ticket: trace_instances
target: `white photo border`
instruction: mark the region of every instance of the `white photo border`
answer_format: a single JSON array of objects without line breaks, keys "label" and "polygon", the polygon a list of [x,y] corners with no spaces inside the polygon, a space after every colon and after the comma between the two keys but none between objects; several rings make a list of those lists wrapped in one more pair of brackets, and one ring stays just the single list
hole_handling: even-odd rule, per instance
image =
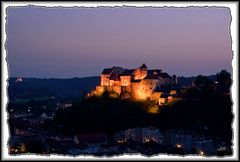
[{"label": "white photo border", "polygon": [[[22,1],[7,1],[5,2],[1,2],[1,14],[2,26],[1,30],[2,36],[1,47],[2,51],[1,60],[1,67],[2,71],[1,76],[1,84],[2,89],[1,93],[2,97],[1,112],[2,116],[1,121],[2,126],[1,151],[1,160],[238,160],[239,158],[239,128],[238,124],[239,118],[238,110],[239,104],[238,83],[239,79],[238,72],[238,58],[239,60],[238,45],[239,41],[238,40],[238,1],[232,2],[187,2],[189,1],[181,2],[151,2],[153,1],[147,2],[95,2],[77,2],[73,1],[65,2],[53,2],[47,1],[43,2],[31,1],[26,2]],[[6,30],[6,11],[7,7],[24,6],[28,5],[32,5],[48,7],[100,7],[110,7],[108,6],[117,7],[127,6],[146,7],[202,7],[227,7],[230,9],[232,18],[231,23],[231,28],[232,50],[233,54],[232,65],[233,83],[231,88],[233,105],[233,109],[234,117],[232,125],[233,131],[233,156],[221,158],[215,157],[186,156],[185,157],[179,156],[162,155],[156,156],[150,158],[139,154],[137,155],[129,155],[125,154],[121,156],[117,156],[109,158],[107,157],[82,156],[74,157],[70,156],[52,155],[48,156],[30,155],[25,155],[11,156],[8,154],[8,150],[7,146],[9,130],[8,131],[7,116],[6,108],[8,101],[7,94],[8,78],[9,74],[8,67],[6,60],[7,60],[6,37],[7,39]]]}]

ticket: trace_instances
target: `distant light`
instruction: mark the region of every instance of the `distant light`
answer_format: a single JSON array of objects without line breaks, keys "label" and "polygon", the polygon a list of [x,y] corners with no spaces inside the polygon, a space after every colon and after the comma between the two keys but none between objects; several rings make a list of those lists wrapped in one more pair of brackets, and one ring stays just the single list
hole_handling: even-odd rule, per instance
[{"label": "distant light", "polygon": [[177,149],[178,148],[182,148],[182,145],[180,144],[176,144]]},{"label": "distant light", "polygon": [[218,151],[222,151],[226,150],[226,147],[223,146],[219,148]]},{"label": "distant light", "polygon": [[124,140],[118,140],[117,143],[124,143]]},{"label": "distant light", "polygon": [[201,150],[200,149],[199,153],[202,157],[204,154],[205,153]]},{"label": "distant light", "polygon": [[20,77],[19,76],[16,80],[16,82],[22,82],[24,80]]},{"label": "distant light", "polygon": [[10,150],[11,152],[15,151],[15,149],[11,147]]}]

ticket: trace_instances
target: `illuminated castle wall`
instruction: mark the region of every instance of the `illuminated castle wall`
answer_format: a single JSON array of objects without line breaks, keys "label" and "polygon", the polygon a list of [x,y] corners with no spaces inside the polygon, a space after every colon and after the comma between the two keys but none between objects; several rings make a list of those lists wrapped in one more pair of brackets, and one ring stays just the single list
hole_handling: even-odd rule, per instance
[{"label": "illuminated castle wall", "polygon": [[100,85],[96,87],[96,90],[92,92],[96,94],[101,94],[105,91],[114,92],[118,94],[123,97],[128,98],[145,100],[149,98],[149,99],[154,100],[158,100],[162,93],[163,92],[159,91],[163,85],[171,85],[176,84],[176,77],[175,75],[171,77],[170,75],[165,72],[163,72],[159,69],[149,70],[145,64],[143,64],[143,65],[135,69],[124,69],[121,67],[116,67],[105,69],[103,71],[101,75],[101,78]]}]

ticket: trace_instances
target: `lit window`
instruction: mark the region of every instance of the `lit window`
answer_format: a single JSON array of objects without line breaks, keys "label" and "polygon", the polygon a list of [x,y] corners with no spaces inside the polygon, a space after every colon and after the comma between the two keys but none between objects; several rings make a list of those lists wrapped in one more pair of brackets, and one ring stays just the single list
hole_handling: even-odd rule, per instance
[{"label": "lit window", "polygon": [[176,144],[177,149],[178,148],[182,148],[182,145],[178,144]]}]

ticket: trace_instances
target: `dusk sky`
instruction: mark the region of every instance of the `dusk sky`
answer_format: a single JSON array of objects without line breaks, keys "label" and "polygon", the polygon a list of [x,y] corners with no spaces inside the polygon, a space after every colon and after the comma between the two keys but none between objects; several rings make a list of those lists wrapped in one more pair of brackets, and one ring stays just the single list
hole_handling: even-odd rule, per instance
[{"label": "dusk sky", "polygon": [[100,75],[104,67],[109,68],[113,66],[119,66],[131,69],[140,66],[143,62],[147,65],[149,69],[158,68],[163,70],[171,75],[184,76],[208,75],[215,74],[224,68],[231,73],[231,63],[232,59],[230,29],[231,15],[229,8],[193,8],[137,8],[133,7],[115,8],[55,8],[33,7],[9,7],[7,10],[7,59],[11,77],[22,76],[22,77],[55,78],[64,78],[94,76]]}]

